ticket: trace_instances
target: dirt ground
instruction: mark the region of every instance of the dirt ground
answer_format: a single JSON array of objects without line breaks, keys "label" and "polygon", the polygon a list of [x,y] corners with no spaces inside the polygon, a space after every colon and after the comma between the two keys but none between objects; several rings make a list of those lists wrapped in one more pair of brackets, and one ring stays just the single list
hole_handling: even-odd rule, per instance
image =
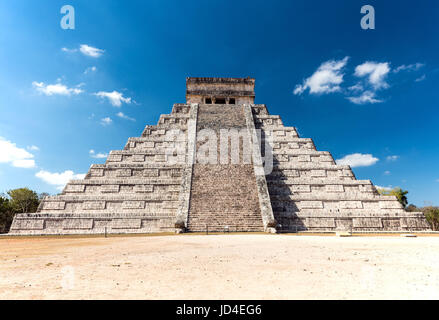
[{"label": "dirt ground", "polygon": [[439,299],[439,237],[402,238],[398,236],[364,237],[306,236],[249,234],[245,235],[195,235],[89,238],[0,238],[0,299]]}]

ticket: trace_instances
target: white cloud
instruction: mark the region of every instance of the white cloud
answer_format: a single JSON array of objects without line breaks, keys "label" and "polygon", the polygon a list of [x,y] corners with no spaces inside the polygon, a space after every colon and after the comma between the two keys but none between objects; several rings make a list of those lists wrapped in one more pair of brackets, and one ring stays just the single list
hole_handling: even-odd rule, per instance
[{"label": "white cloud", "polygon": [[101,91],[100,92],[93,94],[103,99],[106,98],[108,99],[110,103],[114,106],[119,107],[124,103],[130,104],[131,102],[131,98],[129,97],[125,98],[122,93],[115,91],[111,92],[107,92]]},{"label": "white cloud", "polygon": [[65,47],[61,48],[62,51],[68,53],[74,53],[79,51],[83,54],[87,56],[95,58],[99,58],[105,51],[105,50],[93,47],[86,44],[81,44],[79,48],[80,49],[76,48],[70,49]]},{"label": "white cloud", "polygon": [[123,119],[129,120],[132,121],[136,121],[135,119],[128,116],[121,112],[120,112],[116,114],[117,116]]},{"label": "white cloud", "polygon": [[369,91],[364,91],[360,96],[354,97],[347,97],[348,100],[355,104],[365,104],[369,103],[373,104],[376,103],[380,103],[384,101],[375,98],[376,94],[375,92]]},{"label": "white cloud", "polygon": [[87,74],[92,73],[97,71],[97,68],[94,66],[86,68],[86,71],[85,69],[84,74]]},{"label": "white cloud", "polygon": [[360,92],[364,90],[364,87],[359,83],[356,84],[352,86],[348,87],[348,90],[355,92]]},{"label": "white cloud", "polygon": [[71,53],[76,52],[79,50],[77,49],[69,49],[65,47],[64,47],[60,49],[64,52]]},{"label": "white cloud", "polygon": [[22,168],[35,168],[35,162],[32,158],[35,156],[22,148],[17,147],[16,144],[1,137],[0,138],[0,163],[8,163],[15,167]]},{"label": "white cloud", "polygon": [[39,151],[40,150],[37,146],[33,145],[32,146],[28,146],[27,149],[33,151]]},{"label": "white cloud", "polygon": [[391,173],[391,172],[387,170],[387,171],[384,172],[384,175],[390,175]]},{"label": "white cloud", "polygon": [[23,168],[34,168],[35,166],[35,161],[32,159],[24,159],[20,160],[14,160],[12,163],[12,164],[14,167]]},{"label": "white cloud", "polygon": [[104,126],[106,126],[112,124],[113,120],[111,118],[107,117],[106,118],[102,118],[101,120],[101,124]]},{"label": "white cloud", "polygon": [[426,75],[424,73],[422,76],[416,79],[415,78],[415,82],[420,82],[426,79]]},{"label": "white cloud", "polygon": [[385,191],[389,191],[393,190],[393,187],[391,186],[386,187],[382,186],[375,185],[375,188],[380,189]]},{"label": "white cloud", "polygon": [[345,57],[344,59],[340,60],[332,60],[324,62],[320,66],[309,78],[305,79],[302,85],[297,85],[294,91],[294,95],[299,95],[308,89],[311,94],[321,94],[335,92],[340,91],[340,85],[343,81],[344,74],[342,70],[347,63],[349,57]]},{"label": "white cloud", "polygon": [[414,63],[416,64],[402,65],[393,70],[394,73],[397,73],[401,71],[416,71],[426,65],[422,63]]},{"label": "white cloud", "polygon": [[100,49],[84,44],[82,44],[79,49],[81,53],[85,55],[90,57],[97,58],[101,56],[104,52],[104,50]]},{"label": "white cloud", "polygon": [[90,156],[93,158],[99,159],[106,158],[108,157],[108,153],[96,153],[93,149],[89,151]]},{"label": "white cloud", "polygon": [[368,76],[368,80],[371,85],[376,89],[387,88],[388,84],[385,81],[385,79],[390,70],[389,63],[387,62],[383,63],[373,62],[366,62],[357,66],[355,69],[354,75],[358,77],[363,77]]},{"label": "white cloud", "polygon": [[69,88],[61,83],[46,85],[42,82],[35,82],[35,80],[32,84],[37,91],[44,94],[48,96],[57,95],[64,95],[69,96],[73,94],[77,95],[83,92],[83,90],[78,88],[79,87],[73,88]]},{"label": "white cloud", "polygon": [[386,159],[388,161],[395,161],[399,159],[399,156],[397,155],[390,155],[392,156],[387,156]]},{"label": "white cloud", "polygon": [[[401,65],[395,69],[391,68],[391,62],[385,62],[367,61],[356,66],[353,74],[357,77],[356,81],[352,83],[345,83],[344,77],[346,73],[345,68],[350,57],[345,57],[344,59],[338,60],[330,60],[322,63],[310,77],[304,79],[302,83],[295,86],[293,93],[296,95],[301,95],[309,89],[309,94],[326,94],[335,92],[339,92],[347,99],[351,102],[358,105],[382,103],[386,101],[386,98],[379,94],[379,90],[388,89],[390,86],[389,74],[405,71],[410,72],[418,71],[426,65],[422,63],[416,63],[405,65]],[[426,74],[418,74],[414,82],[420,82],[426,80]]]},{"label": "white cloud", "polygon": [[347,155],[344,157],[340,159],[336,160],[336,163],[340,165],[349,165],[352,167],[358,167],[371,166],[380,160],[378,158],[374,157],[370,154],[367,154],[355,153],[353,154]]},{"label": "white cloud", "polygon": [[75,174],[72,170],[68,170],[62,173],[52,173],[47,171],[41,170],[35,174],[35,176],[41,179],[45,182],[49,184],[57,186],[58,189],[62,189],[70,180],[77,179],[83,179],[85,178],[85,174]]}]

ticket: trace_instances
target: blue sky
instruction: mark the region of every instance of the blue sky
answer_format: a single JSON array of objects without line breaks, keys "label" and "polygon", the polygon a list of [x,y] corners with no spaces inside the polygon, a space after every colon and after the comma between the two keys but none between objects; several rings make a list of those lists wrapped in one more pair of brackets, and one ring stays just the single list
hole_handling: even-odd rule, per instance
[{"label": "blue sky", "polygon": [[[190,76],[256,77],[256,103],[267,103],[270,113],[281,115],[285,125],[297,127],[302,137],[312,137],[318,149],[330,151],[336,159],[355,164],[354,171],[358,179],[370,179],[378,186],[399,186],[409,191],[409,201],[418,205],[428,203],[439,205],[438,83],[439,79],[438,36],[439,3],[435,1],[216,1],[69,1],[0,1],[0,149],[0,192],[26,186],[40,192],[57,193],[66,179],[86,173],[91,163],[101,163],[106,159],[98,158],[112,150],[122,149],[129,136],[139,136],[146,124],[156,124],[161,113],[170,113],[172,104],[185,101],[185,77]],[[374,5],[376,13],[376,30],[362,30],[360,7],[366,4]],[[75,30],[62,30],[60,8],[68,3],[75,8]]]}]

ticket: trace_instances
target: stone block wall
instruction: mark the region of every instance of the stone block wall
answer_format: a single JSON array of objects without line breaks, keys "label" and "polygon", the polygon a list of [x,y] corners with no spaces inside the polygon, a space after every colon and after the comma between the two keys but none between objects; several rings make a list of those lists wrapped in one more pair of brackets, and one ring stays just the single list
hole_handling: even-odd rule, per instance
[{"label": "stone block wall", "polygon": [[266,141],[273,155],[273,171],[266,176],[269,191],[274,215],[277,222],[279,231],[330,231],[341,230],[364,231],[417,231],[426,230],[430,228],[422,213],[409,213],[405,211],[395,197],[381,196],[369,180],[357,180],[354,174],[349,166],[337,165],[329,152],[317,151],[312,139],[300,138],[295,128],[284,126],[279,116],[271,116],[264,105],[252,105],[255,126],[262,131],[261,138],[263,146]]},{"label": "stone block wall", "polygon": [[156,126],[146,126],[141,137],[129,138],[123,150],[111,151],[105,164],[93,164],[84,179],[70,181],[60,195],[47,197],[42,202],[35,214],[17,214],[11,227],[10,234],[67,234],[118,233],[142,233],[174,231],[174,226],[182,190],[181,186],[186,162],[187,133],[190,105],[177,104],[170,115],[162,115]]}]

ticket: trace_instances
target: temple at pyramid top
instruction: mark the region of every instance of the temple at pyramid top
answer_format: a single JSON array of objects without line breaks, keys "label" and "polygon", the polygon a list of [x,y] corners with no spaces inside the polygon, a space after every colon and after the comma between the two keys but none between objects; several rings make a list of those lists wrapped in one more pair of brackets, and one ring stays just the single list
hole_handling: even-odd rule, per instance
[{"label": "temple at pyramid top", "polygon": [[237,104],[253,104],[255,95],[254,91],[255,79],[247,77],[248,78],[222,78],[200,77],[188,77],[186,80],[186,99],[187,103],[212,104],[228,104],[232,105]]}]

